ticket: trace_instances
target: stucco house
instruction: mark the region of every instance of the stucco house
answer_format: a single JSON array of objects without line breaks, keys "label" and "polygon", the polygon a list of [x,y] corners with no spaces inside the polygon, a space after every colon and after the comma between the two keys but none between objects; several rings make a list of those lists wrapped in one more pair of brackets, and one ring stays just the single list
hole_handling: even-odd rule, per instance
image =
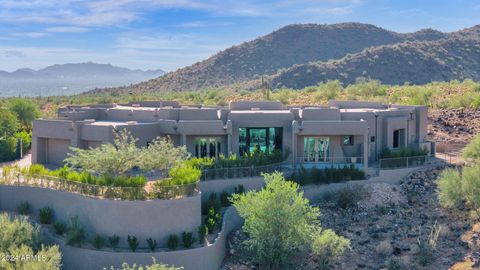
[{"label": "stucco house", "polygon": [[287,107],[276,101],[241,101],[231,102],[228,107],[210,107],[199,105],[182,106],[172,101],[150,101],[125,104],[116,104],[81,106],[69,106],[58,110],[58,120],[43,119],[35,120],[33,126],[32,151],[32,163],[61,165],[71,147],[89,148],[113,141],[114,130],[127,129],[137,138],[139,146],[146,146],[158,136],[169,136],[176,145],[185,145],[191,154],[199,157],[225,155],[232,153],[239,155],[258,149],[268,152],[278,150],[288,154],[288,160],[291,164],[308,163],[317,164],[328,163],[354,163],[366,169],[370,164],[378,159],[378,155],[384,148],[425,147],[432,151],[430,142],[426,142],[427,124],[427,106],[386,105],[376,102],[350,101],[331,101],[328,106],[295,106]]}]

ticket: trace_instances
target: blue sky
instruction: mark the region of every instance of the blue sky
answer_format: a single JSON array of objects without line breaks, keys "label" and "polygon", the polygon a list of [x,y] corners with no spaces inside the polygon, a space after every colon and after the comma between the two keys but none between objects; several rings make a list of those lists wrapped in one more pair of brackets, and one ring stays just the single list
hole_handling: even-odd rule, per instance
[{"label": "blue sky", "polygon": [[291,23],[318,23],[325,24],[354,21],[373,24],[399,32],[409,32],[424,28],[432,28],[444,31],[452,31],[480,24],[480,0],[295,0],[266,1],[239,0],[98,0],[0,0],[0,70],[12,71],[18,68],[28,67],[37,69],[53,64],[90,61],[102,63],[108,63],[129,68],[173,70],[194,63],[230,46],[253,39]]}]

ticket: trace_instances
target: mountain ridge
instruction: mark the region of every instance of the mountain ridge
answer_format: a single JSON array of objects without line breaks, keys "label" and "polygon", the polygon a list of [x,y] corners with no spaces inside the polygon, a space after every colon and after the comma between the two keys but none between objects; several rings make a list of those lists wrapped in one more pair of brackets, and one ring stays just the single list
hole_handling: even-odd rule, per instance
[{"label": "mountain ridge", "polygon": [[[361,53],[365,49],[410,42],[434,42],[446,39],[454,39],[480,36],[480,25],[475,26],[454,32],[446,33],[431,29],[423,29],[410,33],[398,33],[371,24],[353,23],[342,23],[338,24],[298,24],[288,25],[256,39],[239,44],[226,49],[202,61],[154,79],[130,86],[111,89],[100,89],[92,92],[110,92],[114,91],[151,92],[180,91],[223,87],[231,84],[246,83],[257,80],[260,76],[267,75],[273,77],[297,65],[303,65],[315,62],[326,62],[341,59],[349,55]],[[429,43],[436,46],[437,44]]]}]

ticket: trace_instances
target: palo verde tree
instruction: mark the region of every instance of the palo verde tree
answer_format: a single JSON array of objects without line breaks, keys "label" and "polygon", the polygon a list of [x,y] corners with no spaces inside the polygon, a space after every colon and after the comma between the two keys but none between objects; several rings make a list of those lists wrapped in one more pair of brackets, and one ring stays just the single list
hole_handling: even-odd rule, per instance
[{"label": "palo verde tree", "polygon": [[245,194],[233,194],[232,202],[241,217],[245,219],[243,230],[249,237],[244,243],[253,256],[253,260],[263,268],[274,269],[286,266],[294,254],[300,250],[311,249],[320,256],[327,254],[335,254],[338,258],[349,246],[348,240],[338,236],[330,230],[323,231],[320,226],[319,218],[320,212],[318,208],[310,206],[308,201],[299,190],[299,186],[295,182],[286,181],[281,173],[277,172],[272,174],[264,174],[266,185],[263,189],[257,192],[252,191]]},{"label": "palo verde tree", "polygon": [[137,167],[143,170],[165,170],[183,161],[189,157],[185,147],[175,147],[169,138],[161,138],[159,137],[152,142],[149,147],[137,147],[138,139],[134,138],[127,130],[123,129],[115,133],[114,143],[103,144],[97,148],[84,149],[76,148],[71,148],[72,152],[66,160],[69,165],[75,168],[81,168],[84,170],[104,175],[127,175],[133,168]]}]

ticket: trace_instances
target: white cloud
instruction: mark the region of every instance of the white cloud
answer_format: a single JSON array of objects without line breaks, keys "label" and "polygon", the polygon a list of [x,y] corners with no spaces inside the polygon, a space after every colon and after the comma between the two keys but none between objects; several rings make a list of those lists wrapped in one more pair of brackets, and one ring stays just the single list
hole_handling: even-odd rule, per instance
[{"label": "white cloud", "polygon": [[39,32],[16,32],[14,33],[10,33],[11,36],[18,37],[38,38],[43,37],[48,35],[47,33]]},{"label": "white cloud", "polygon": [[91,29],[85,27],[81,27],[65,26],[60,26],[58,27],[50,27],[45,29],[46,32],[59,33],[76,33],[87,32]]}]

